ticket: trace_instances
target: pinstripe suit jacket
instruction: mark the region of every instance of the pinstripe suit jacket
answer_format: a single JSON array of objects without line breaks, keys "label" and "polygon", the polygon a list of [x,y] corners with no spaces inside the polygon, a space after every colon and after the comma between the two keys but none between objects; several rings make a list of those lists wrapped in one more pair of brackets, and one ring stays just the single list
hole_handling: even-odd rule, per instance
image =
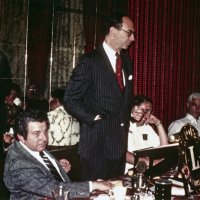
[{"label": "pinstripe suit jacket", "polygon": [[63,185],[63,188],[69,190],[71,197],[89,197],[89,182],[72,183],[69,179],[67,175],[58,162],[57,163],[61,173],[66,182],[60,182],[56,181],[48,169],[34,157],[26,150],[22,147],[18,141],[15,141],[11,146],[7,154],[4,169],[4,181],[6,186],[11,193],[10,198],[12,200],[35,200],[41,199],[45,197],[52,197],[52,192],[56,185]]},{"label": "pinstripe suit jacket", "polygon": [[[125,153],[127,144],[127,137],[129,124],[130,108],[130,99],[132,95],[132,88],[133,66],[128,55],[124,53],[121,53],[126,86],[124,95],[121,94],[114,71],[102,45],[97,48],[97,49],[82,56],[77,65],[73,71],[66,89],[64,99],[64,105],[67,111],[79,119],[82,123],[80,134],[79,152],[82,157],[87,158],[97,157],[102,158],[116,159],[120,157]],[[93,121],[96,115],[104,116],[102,120]]]}]

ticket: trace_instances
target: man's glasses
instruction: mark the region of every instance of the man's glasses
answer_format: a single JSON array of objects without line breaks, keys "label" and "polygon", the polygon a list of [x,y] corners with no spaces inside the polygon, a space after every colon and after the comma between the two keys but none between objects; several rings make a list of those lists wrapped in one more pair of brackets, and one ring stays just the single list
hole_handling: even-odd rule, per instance
[{"label": "man's glasses", "polygon": [[119,29],[127,33],[128,37],[131,37],[132,35],[135,36],[135,32],[131,30],[129,30]]}]

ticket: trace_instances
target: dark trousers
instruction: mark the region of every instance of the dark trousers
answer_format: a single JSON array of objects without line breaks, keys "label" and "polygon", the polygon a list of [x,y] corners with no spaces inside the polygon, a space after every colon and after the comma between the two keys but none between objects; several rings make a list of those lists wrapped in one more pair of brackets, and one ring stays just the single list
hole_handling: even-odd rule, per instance
[{"label": "dark trousers", "polygon": [[94,158],[85,158],[81,157],[82,177],[82,181],[84,181],[102,179],[106,180],[122,176],[124,174],[125,164],[125,153],[121,158],[114,160],[113,160],[106,158],[99,158],[98,156]]},{"label": "dark trousers", "polygon": [[80,158],[78,154],[78,144],[70,146],[50,146],[47,148],[52,155],[58,160],[63,159],[63,158],[68,160],[69,161],[71,165],[71,169],[68,173],[68,175],[71,181],[79,181],[81,180],[82,172],[80,164]]}]

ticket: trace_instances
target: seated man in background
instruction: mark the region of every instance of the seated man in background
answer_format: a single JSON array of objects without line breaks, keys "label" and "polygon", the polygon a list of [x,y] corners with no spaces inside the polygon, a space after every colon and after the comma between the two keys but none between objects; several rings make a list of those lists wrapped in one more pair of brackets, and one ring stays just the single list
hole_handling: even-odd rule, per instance
[{"label": "seated man in background", "polygon": [[71,170],[68,174],[71,180],[74,181],[80,181],[81,179],[81,174],[80,159],[78,153],[78,144],[80,136],[80,125],[77,119],[68,114],[64,108],[63,105],[64,89],[59,88],[54,90],[51,94],[50,105],[51,110],[48,114],[48,118],[50,123],[50,125],[48,133],[49,136],[48,149],[58,160],[62,158],[69,160],[72,166]]},{"label": "seated man in background", "polygon": [[5,152],[7,151],[10,145],[14,139],[14,135],[13,128],[15,121],[15,119],[22,110],[23,110],[21,100],[20,101],[21,95],[21,89],[19,85],[15,83],[12,83],[6,90],[5,88],[5,93],[3,98],[4,100],[5,101],[0,104],[0,110],[1,116],[0,123],[1,131],[2,129],[4,134],[3,137],[3,147]]},{"label": "seated man in background", "polygon": [[39,87],[34,84],[29,84],[27,87],[26,91],[25,102],[25,108],[28,109],[34,109],[41,110],[47,112],[49,111],[49,105],[48,101],[44,98],[42,94],[40,94],[40,92],[38,88]]},{"label": "seated man in background", "polygon": [[23,112],[17,118],[14,130],[18,140],[14,141],[8,150],[4,168],[4,181],[11,194],[9,199],[37,199],[54,198],[52,193],[55,188],[59,186],[62,186],[64,190],[69,190],[69,197],[73,198],[78,197],[89,197],[91,191],[96,190],[106,191],[111,189],[112,183],[104,181],[84,182],[71,182],[66,172],[68,169],[68,164],[64,158],[60,164],[48,151],[45,150],[48,140],[48,133],[49,123],[47,115],[45,112],[30,109]]},{"label": "seated man in background", "polygon": [[180,132],[181,128],[186,124],[188,123],[195,127],[198,131],[200,136],[200,93],[195,93],[197,92],[190,94],[188,98],[187,106],[188,112],[185,117],[175,121],[171,123],[168,129],[168,136],[172,136],[170,135]]},{"label": "seated man in background", "polygon": [[[151,147],[155,147],[164,145],[168,144],[168,138],[161,121],[156,117],[152,114],[152,101],[151,99],[147,97],[142,95],[137,95],[139,96],[134,96],[132,100],[132,105],[131,118],[128,136],[128,147],[126,155],[126,162],[127,160],[126,166],[125,173],[127,173],[129,169],[133,168],[134,160],[134,158],[133,151]],[[141,160],[143,160],[148,164],[148,160],[149,159],[145,158]],[[156,128],[157,132],[153,129]],[[154,127],[151,126],[153,125]]]}]

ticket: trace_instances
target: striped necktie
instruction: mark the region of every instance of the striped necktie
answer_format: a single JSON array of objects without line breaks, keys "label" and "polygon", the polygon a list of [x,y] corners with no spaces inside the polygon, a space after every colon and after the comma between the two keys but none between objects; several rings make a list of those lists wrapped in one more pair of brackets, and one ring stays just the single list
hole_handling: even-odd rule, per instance
[{"label": "striped necktie", "polygon": [[116,75],[117,81],[119,85],[121,91],[123,92],[124,88],[123,80],[122,69],[122,60],[120,55],[118,52],[114,55],[116,55]]},{"label": "striped necktie", "polygon": [[63,181],[62,177],[60,175],[55,167],[46,155],[42,152],[40,152],[40,155],[47,167],[56,180],[61,181]]}]

